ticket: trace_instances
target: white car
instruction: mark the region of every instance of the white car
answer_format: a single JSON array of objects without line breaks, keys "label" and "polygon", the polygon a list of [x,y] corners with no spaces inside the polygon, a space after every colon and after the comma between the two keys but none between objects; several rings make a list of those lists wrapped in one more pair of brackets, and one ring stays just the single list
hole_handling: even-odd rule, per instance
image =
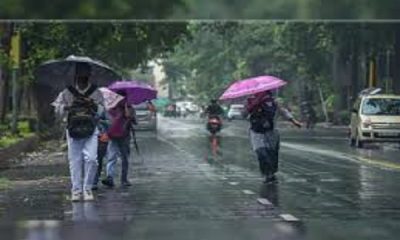
[{"label": "white car", "polygon": [[227,114],[227,116],[229,120],[238,119],[244,119],[243,114],[243,113],[245,109],[244,105],[240,104],[233,104],[235,105],[231,105],[229,110]]},{"label": "white car", "polygon": [[354,105],[351,116],[350,131],[350,145],[362,148],[365,142],[400,142],[400,96],[379,94],[366,94],[358,98]]}]

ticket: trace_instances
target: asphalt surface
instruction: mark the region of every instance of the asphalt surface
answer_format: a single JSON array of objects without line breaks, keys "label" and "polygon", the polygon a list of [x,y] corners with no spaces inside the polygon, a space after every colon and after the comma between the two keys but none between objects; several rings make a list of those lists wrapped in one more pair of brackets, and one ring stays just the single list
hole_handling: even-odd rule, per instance
[{"label": "asphalt surface", "polygon": [[20,167],[1,172],[1,176],[10,180],[10,189],[0,191],[0,233],[10,239],[130,239],[396,239],[400,232],[398,228],[400,221],[400,193],[398,184],[400,177],[399,149],[397,145],[371,145],[364,149],[353,149],[348,146],[346,138],[346,129],[338,128],[309,131],[286,128],[281,129],[281,145],[279,182],[274,185],[266,185],[262,183],[255,156],[250,147],[246,121],[225,122],[223,131],[213,140],[206,131],[204,122],[197,119],[172,119],[160,118],[158,133],[138,132],[140,155],[135,154],[132,159],[130,179],[134,185],[130,190],[117,187],[113,190],[102,188],[97,192],[97,202],[71,204],[68,200],[68,171],[64,155],[60,150],[58,142],[44,148]]}]

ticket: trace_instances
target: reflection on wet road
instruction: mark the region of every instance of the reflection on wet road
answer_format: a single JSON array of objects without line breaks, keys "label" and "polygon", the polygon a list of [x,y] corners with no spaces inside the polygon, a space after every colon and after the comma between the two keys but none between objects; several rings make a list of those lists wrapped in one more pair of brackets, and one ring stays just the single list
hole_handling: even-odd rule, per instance
[{"label": "reflection on wet road", "polygon": [[[18,190],[10,190],[0,198],[3,207],[0,211],[0,221],[5,222],[15,221],[23,223],[17,228],[2,226],[0,230],[11,239],[48,239],[37,238],[38,234],[48,234],[53,239],[76,239],[77,234],[97,239],[112,239],[117,236],[122,239],[301,239],[304,234],[310,239],[395,239],[400,232],[397,227],[400,221],[400,191],[397,183],[400,179],[400,164],[397,157],[398,146],[370,147],[364,150],[351,149],[346,143],[346,129],[322,129],[309,132],[305,130],[283,129],[281,133],[283,142],[281,146],[279,183],[275,185],[264,185],[260,176],[256,160],[250,147],[247,132],[247,123],[239,121],[226,123],[222,133],[214,138],[209,136],[201,119],[169,119],[161,118],[158,135],[148,132],[138,132],[141,155],[133,158],[131,180],[135,185],[130,189],[116,188],[112,190],[100,189],[97,195],[98,199],[95,203],[71,203],[66,200],[68,183],[65,161],[61,160],[45,167],[29,178],[24,169],[11,169],[1,174],[18,181]],[[35,179],[33,186],[27,179]],[[58,221],[31,221],[50,219]]]}]

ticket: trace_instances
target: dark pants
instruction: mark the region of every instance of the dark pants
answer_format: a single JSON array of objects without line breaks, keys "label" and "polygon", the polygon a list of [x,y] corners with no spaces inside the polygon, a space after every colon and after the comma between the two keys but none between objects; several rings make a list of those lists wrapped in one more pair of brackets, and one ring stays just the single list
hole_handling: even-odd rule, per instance
[{"label": "dark pants", "polygon": [[107,176],[111,178],[115,177],[114,176],[114,169],[119,155],[120,157],[122,162],[121,163],[121,182],[127,182],[128,180],[128,176],[127,178],[129,166],[130,148],[130,137],[126,137],[124,138],[117,138],[111,139],[110,145],[111,143],[111,145],[109,149],[110,151],[110,156],[109,161],[107,165]]},{"label": "dark pants", "polygon": [[99,141],[98,146],[98,165],[97,172],[95,176],[94,183],[94,185],[97,185],[102,172],[103,166],[103,160],[107,153],[108,142],[105,142]]},{"label": "dark pants", "polygon": [[259,167],[262,174],[266,176],[270,176],[274,174],[278,171],[279,162],[279,141],[275,146],[268,148],[267,147],[263,148],[259,148],[256,152],[259,163]]}]

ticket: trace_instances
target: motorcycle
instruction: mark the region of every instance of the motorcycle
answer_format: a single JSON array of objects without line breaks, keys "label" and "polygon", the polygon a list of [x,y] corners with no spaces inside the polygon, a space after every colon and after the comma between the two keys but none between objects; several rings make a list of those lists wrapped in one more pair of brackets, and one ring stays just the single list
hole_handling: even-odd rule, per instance
[{"label": "motorcycle", "polygon": [[207,125],[207,129],[210,133],[214,135],[220,131],[221,131],[222,126],[222,122],[220,118],[217,116],[210,116],[208,119]]}]

